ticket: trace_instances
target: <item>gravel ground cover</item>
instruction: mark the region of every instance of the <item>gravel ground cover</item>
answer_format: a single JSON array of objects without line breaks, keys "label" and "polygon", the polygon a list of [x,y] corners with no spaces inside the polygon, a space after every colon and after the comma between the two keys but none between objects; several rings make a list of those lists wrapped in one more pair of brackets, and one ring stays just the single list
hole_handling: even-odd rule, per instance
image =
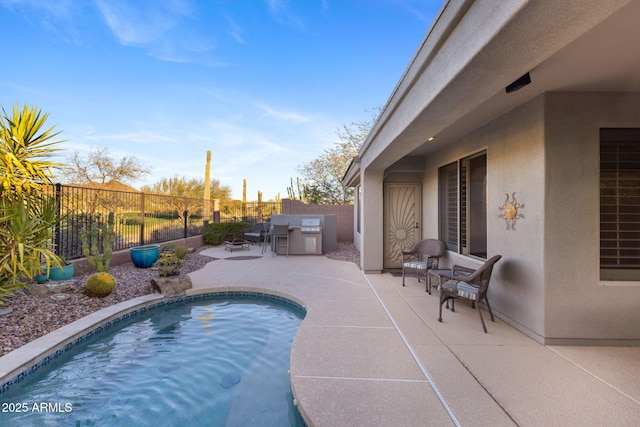
[{"label": "gravel ground cover", "polygon": [[[55,300],[51,294],[28,291],[24,293],[15,293],[7,298],[4,305],[0,309],[10,307],[13,312],[0,316],[0,357],[35,339],[100,309],[137,297],[154,293],[150,280],[158,274],[150,269],[138,269],[129,263],[109,268],[109,273],[115,277],[118,285],[112,294],[104,298],[90,298],[82,293],[84,283],[89,275],[78,276],[64,285],[64,293],[69,296],[63,300]],[[180,274],[186,274],[204,267],[204,265],[218,259],[199,254],[208,247],[201,247],[197,251],[186,256]],[[339,243],[337,250],[326,254],[328,258],[338,260],[353,262],[359,265],[360,255],[351,243]]]}]

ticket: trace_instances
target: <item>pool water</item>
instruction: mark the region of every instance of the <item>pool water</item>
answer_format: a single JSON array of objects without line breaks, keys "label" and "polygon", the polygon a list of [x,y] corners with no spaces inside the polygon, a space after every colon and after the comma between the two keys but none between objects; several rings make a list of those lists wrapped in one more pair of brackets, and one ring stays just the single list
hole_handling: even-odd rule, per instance
[{"label": "pool water", "polygon": [[273,300],[234,298],[223,300],[211,300],[174,304],[150,310],[143,315],[120,323],[117,328],[96,334],[1,394],[0,425],[7,426],[176,426],[293,426],[304,425],[293,403],[288,373],[291,343],[304,315],[303,311]]}]

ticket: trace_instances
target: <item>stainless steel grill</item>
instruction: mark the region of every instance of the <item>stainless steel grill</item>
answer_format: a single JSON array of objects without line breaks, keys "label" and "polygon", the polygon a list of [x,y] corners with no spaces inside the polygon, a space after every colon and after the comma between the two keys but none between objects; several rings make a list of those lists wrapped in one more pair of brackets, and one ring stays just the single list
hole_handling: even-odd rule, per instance
[{"label": "stainless steel grill", "polygon": [[307,234],[314,233],[321,233],[322,229],[320,225],[320,219],[302,219],[301,222],[301,233]]}]

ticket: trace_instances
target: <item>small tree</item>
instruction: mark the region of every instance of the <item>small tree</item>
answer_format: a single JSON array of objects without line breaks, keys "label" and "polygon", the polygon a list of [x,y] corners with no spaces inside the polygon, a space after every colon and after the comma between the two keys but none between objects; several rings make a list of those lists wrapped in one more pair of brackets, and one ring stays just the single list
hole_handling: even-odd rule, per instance
[{"label": "small tree", "polygon": [[356,156],[360,147],[367,137],[374,123],[373,120],[353,123],[349,126],[344,125],[342,129],[336,131],[339,141],[330,149],[325,150],[323,154],[315,159],[300,166],[297,171],[303,176],[302,193],[306,199],[307,203],[316,204],[348,204],[353,203],[353,189],[342,185],[342,179],[351,159]]},{"label": "small tree", "polygon": [[[189,216],[194,210],[205,207],[203,196],[205,186],[203,180],[193,179],[188,180],[184,177],[176,176],[172,178],[163,178],[150,186],[141,187],[143,192],[160,194],[173,197],[168,199],[167,203],[183,221],[185,210]],[[218,180],[215,179],[210,181],[210,195],[209,199],[219,199],[226,200],[230,199],[231,189],[227,186],[222,186]]]}]

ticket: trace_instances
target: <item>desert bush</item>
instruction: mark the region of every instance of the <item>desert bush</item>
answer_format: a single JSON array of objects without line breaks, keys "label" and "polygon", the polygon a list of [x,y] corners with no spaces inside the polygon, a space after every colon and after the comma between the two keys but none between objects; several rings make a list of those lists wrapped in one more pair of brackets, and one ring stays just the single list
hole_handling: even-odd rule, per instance
[{"label": "desert bush", "polygon": [[215,246],[223,243],[226,238],[243,238],[245,230],[251,227],[251,224],[243,222],[228,222],[226,223],[212,223],[207,225],[203,233],[203,242],[206,244]]}]

